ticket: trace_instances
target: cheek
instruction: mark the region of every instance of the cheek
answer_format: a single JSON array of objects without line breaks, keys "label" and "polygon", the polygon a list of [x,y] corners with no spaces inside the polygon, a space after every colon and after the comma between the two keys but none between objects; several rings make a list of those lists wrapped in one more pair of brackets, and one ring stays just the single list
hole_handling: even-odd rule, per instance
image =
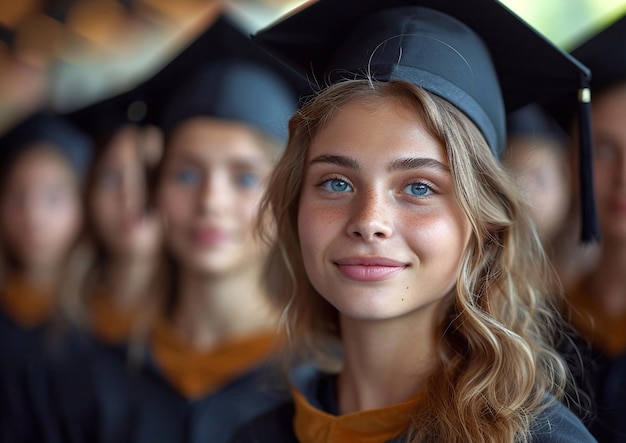
[{"label": "cheek", "polygon": [[422,262],[427,265],[429,261],[443,260],[441,263],[450,263],[452,268],[456,270],[469,241],[470,235],[469,222],[462,215],[450,216],[444,216],[435,213],[428,215],[423,214],[416,218],[409,215],[404,217],[399,216],[405,227],[404,236],[408,241],[411,247]]},{"label": "cheek", "polygon": [[180,187],[164,185],[162,189],[158,200],[159,206],[159,210],[167,221],[169,225],[187,224],[193,221],[196,211],[196,193],[191,189],[185,189]]},{"label": "cheek", "polygon": [[105,230],[109,229],[115,220],[119,218],[120,207],[119,202],[112,193],[98,192],[94,192],[91,198],[91,212],[93,215],[94,220],[99,230]]},{"label": "cheek", "polygon": [[340,210],[324,207],[318,207],[301,203],[298,213],[298,235],[301,246],[301,251],[307,272],[310,272],[312,267],[331,243],[340,236],[342,214]]},{"label": "cheek", "polygon": [[53,238],[57,237],[61,241],[66,241],[76,236],[82,225],[83,218],[82,211],[79,201],[69,201],[50,211],[46,217],[48,226],[50,230],[49,237]]}]

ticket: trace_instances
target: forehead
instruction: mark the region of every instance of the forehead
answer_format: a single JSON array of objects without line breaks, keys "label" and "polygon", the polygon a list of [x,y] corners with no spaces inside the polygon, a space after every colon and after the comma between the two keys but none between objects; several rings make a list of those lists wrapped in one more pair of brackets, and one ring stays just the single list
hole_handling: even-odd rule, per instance
[{"label": "forehead", "polygon": [[380,96],[354,99],[340,106],[325,125],[316,133],[311,142],[307,156],[309,160],[315,156],[335,152],[339,150],[351,151],[356,156],[368,148],[374,148],[376,156],[382,160],[387,156],[427,154],[447,163],[444,145],[431,131],[417,105],[411,103],[407,98]]},{"label": "forehead", "polygon": [[198,117],[190,119],[178,126],[171,136],[166,149],[166,158],[171,161],[178,160],[194,161],[200,163],[222,160],[242,160],[259,161],[268,160],[270,156],[269,148],[263,142],[260,136],[247,126],[240,123],[215,119],[206,117]]}]

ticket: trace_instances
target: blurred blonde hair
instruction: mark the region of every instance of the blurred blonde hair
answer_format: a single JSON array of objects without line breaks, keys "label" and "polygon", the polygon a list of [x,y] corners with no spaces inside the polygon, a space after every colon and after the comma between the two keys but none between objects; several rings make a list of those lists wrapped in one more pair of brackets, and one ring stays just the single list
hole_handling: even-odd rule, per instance
[{"label": "blurred blonde hair", "polygon": [[347,80],[327,88],[302,108],[290,121],[290,137],[286,151],[272,175],[261,209],[261,216],[276,219],[276,233],[265,273],[270,295],[283,310],[282,325],[289,339],[288,363],[311,359],[324,370],[338,370],[341,363],[338,312],[315,291],[305,273],[297,231],[298,205],[307,150],[316,134],[342,106],[349,102],[391,100],[422,115],[430,131],[446,148],[458,202],[472,225],[472,237],[463,258],[454,296],[440,327],[439,357],[434,376],[428,380],[423,406],[414,414],[414,424],[406,435],[407,441],[486,442],[529,441],[532,419],[546,406],[546,392],[562,399],[569,375],[567,367],[555,349],[561,319],[555,312],[552,299],[555,277],[547,261],[537,235],[524,212],[520,197],[477,128],[462,112],[446,101],[407,82],[378,82],[370,80]]}]

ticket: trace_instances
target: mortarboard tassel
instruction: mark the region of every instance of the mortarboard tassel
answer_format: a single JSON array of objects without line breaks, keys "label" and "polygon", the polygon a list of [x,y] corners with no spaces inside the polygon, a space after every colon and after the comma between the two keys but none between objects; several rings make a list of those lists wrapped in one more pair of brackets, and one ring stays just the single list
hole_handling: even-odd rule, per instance
[{"label": "mortarboard tassel", "polygon": [[581,237],[582,242],[586,244],[600,241],[600,233],[595,206],[595,202],[593,186],[593,167],[592,144],[590,118],[590,112],[591,108],[590,99],[590,90],[587,85],[588,81],[584,79],[585,86],[579,90],[578,105],[580,127],[579,128],[579,163],[582,228]]}]

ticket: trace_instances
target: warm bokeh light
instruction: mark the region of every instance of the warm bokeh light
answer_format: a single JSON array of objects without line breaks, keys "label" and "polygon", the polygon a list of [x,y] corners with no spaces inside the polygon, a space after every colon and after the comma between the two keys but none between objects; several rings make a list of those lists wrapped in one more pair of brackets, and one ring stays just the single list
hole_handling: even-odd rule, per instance
[{"label": "warm bokeh light", "polygon": [[[5,42],[0,42],[0,134],[20,113],[29,112],[33,106],[44,104],[61,111],[66,111],[132,87],[160,67],[207,26],[225,5],[233,17],[251,32],[269,24],[281,15],[303,4],[308,0],[63,0],[0,0],[0,23],[8,33],[7,41],[14,40],[10,49]],[[626,0],[500,0],[557,44],[567,50],[584,36],[594,32],[626,12]]]}]

